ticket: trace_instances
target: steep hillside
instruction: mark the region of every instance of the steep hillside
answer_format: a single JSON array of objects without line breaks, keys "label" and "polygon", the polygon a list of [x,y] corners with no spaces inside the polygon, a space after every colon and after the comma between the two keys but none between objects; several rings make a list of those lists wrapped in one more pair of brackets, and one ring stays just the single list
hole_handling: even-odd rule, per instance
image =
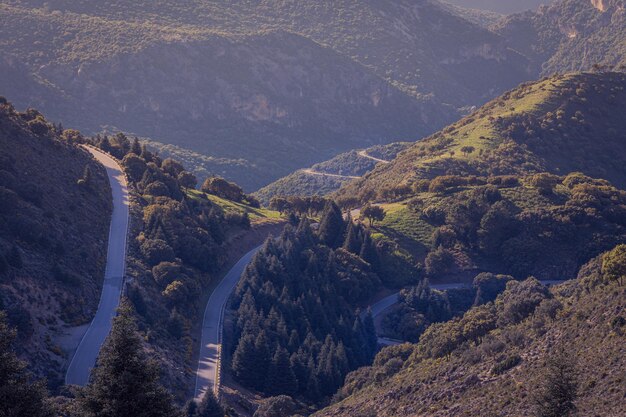
[{"label": "steep hillside", "polygon": [[422,187],[422,181],[444,175],[522,175],[541,172],[564,174],[575,171],[580,171],[592,177],[607,179],[620,188],[626,186],[625,156],[626,152],[626,126],[620,110],[626,108],[626,73],[583,73],[557,76],[521,86],[492,101],[474,113],[434,135],[417,143],[401,154],[390,164],[380,165],[364,178],[351,182],[338,192],[338,198],[351,199],[355,196],[362,201],[382,199],[390,195],[400,198],[412,195],[411,187]]},{"label": "steep hillside", "polygon": [[28,360],[33,371],[39,376],[46,376],[53,387],[62,382],[62,371],[68,359],[66,350],[74,349],[79,340],[72,340],[72,329],[88,322],[93,316],[97,307],[104,273],[106,247],[111,209],[111,193],[104,169],[65,134],[49,123],[34,109],[19,114],[5,99],[0,98],[0,308],[7,310],[9,323],[18,329],[19,355]]},{"label": "steep hillside", "polygon": [[[511,281],[495,302],[472,309],[461,318],[442,324],[431,326],[416,345],[406,344],[385,349],[377,355],[373,367],[359,369],[348,376],[346,384],[336,397],[341,401],[314,415],[319,416],[466,416],[505,416],[538,415],[538,405],[554,404],[571,405],[570,398],[581,415],[618,416],[626,412],[623,400],[626,390],[622,371],[625,366],[625,305],[626,293],[623,286],[602,265],[602,257],[598,257],[582,268],[576,279],[548,290],[533,279],[522,282]],[[619,259],[622,269],[626,264],[626,259]]]},{"label": "steep hillside", "polygon": [[513,15],[498,23],[493,29],[507,39],[508,46],[523,54],[536,66],[533,70],[546,75],[562,72],[590,70],[595,63],[615,69],[626,66],[626,17],[624,0],[557,0],[547,7],[537,11]]},{"label": "steep hillside", "polygon": [[260,189],[253,194],[263,203],[268,205],[272,197],[327,195],[337,190],[347,182],[364,175],[382,161],[389,161],[395,158],[398,153],[410,146],[410,142],[398,142],[387,145],[380,145],[360,151],[353,150],[336,156],[330,160],[316,164],[307,169],[299,170]]},{"label": "steep hillside", "polygon": [[[115,0],[97,2],[35,1],[13,1],[1,5],[0,22],[0,67],[5,74],[0,84],[20,105],[35,105],[56,119],[90,133],[120,130],[206,154],[219,160],[233,160],[233,168],[225,171],[249,191],[303,166],[322,161],[348,149],[390,142],[398,138],[417,139],[456,119],[459,108],[479,104],[530,76],[525,58],[504,46],[504,38],[465,20],[432,1],[336,2],[239,2],[235,4],[201,1],[181,6],[174,2],[134,2]],[[77,117],[79,108],[92,108],[91,117]],[[249,176],[248,166],[258,174]],[[219,164],[210,167],[219,173]]]}]

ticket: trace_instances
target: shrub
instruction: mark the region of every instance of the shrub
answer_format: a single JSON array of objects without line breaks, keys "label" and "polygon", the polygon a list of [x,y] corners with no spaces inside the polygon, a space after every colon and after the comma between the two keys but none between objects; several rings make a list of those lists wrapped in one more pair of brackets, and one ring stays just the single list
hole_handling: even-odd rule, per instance
[{"label": "shrub", "polygon": [[206,193],[210,194],[233,201],[240,202],[242,201],[245,195],[239,186],[220,177],[212,177],[206,179],[202,185],[201,190]]},{"label": "shrub", "polygon": [[425,266],[427,275],[435,276],[442,275],[450,271],[454,267],[455,263],[455,258],[453,254],[447,249],[440,246],[436,249],[430,252],[427,256],[425,260]]},{"label": "shrub", "polygon": [[164,241],[160,239],[146,239],[141,245],[141,251],[144,257],[149,264],[153,266],[165,261],[173,261],[175,257],[173,249]]},{"label": "shrub", "polygon": [[491,372],[494,375],[500,375],[518,365],[522,360],[520,356],[516,354],[514,354],[501,361],[498,362],[492,367]]},{"label": "shrub", "polygon": [[157,265],[152,268],[152,274],[155,281],[163,288],[164,288],[179,277],[180,277],[181,273],[181,266],[176,263],[165,261],[167,262],[161,262]]},{"label": "shrub", "polygon": [[500,295],[496,301],[499,324],[513,324],[518,323],[534,312],[537,307],[542,301],[551,297],[549,290],[533,277],[521,282],[515,281],[508,281],[505,292]]},{"label": "shrub", "polygon": [[549,195],[553,193],[554,187],[562,181],[561,177],[552,174],[546,173],[538,173],[525,178],[525,182],[528,186],[536,188],[541,194],[545,195]]}]

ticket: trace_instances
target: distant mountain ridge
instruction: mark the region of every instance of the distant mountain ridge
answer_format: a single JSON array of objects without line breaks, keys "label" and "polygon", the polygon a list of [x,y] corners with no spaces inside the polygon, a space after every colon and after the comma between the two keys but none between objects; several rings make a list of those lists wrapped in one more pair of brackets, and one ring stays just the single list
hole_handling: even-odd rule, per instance
[{"label": "distant mountain ridge", "polygon": [[[94,3],[79,3],[60,0],[45,3],[40,1],[15,1],[1,6],[2,71],[11,75],[0,86],[19,106],[36,106],[54,118],[89,133],[119,130],[192,149],[217,158],[242,159],[259,170],[254,179],[241,172],[230,176],[252,190],[294,170],[351,149],[385,143],[397,138],[417,139],[458,118],[458,108],[478,104],[529,76],[524,58],[505,47],[503,38],[450,12],[431,1],[335,2],[244,2],[228,5],[203,0],[184,7],[168,1],[152,2],[107,1]],[[75,118],[76,108],[93,108],[90,117]]]},{"label": "distant mountain ridge", "polygon": [[[606,0],[599,9],[588,0],[561,0],[546,8],[509,17],[491,30],[485,27],[490,18],[454,12],[447,6],[432,0],[307,2],[303,0],[224,3],[201,0],[185,5],[167,0],[151,1],[108,0],[96,2],[13,0],[0,6],[0,70],[7,75],[0,80],[0,89],[20,107],[35,106],[53,118],[88,133],[121,131],[190,149],[220,161],[208,167],[253,190],[287,174],[352,149],[403,140],[417,140],[450,123],[473,108],[524,81],[552,72],[589,69],[596,63],[617,67],[623,60],[623,15],[619,0]],[[563,29],[568,20],[574,21],[577,38],[570,39]],[[81,117],[75,116],[84,108],[93,110]],[[236,160],[226,169],[222,163]]]}]

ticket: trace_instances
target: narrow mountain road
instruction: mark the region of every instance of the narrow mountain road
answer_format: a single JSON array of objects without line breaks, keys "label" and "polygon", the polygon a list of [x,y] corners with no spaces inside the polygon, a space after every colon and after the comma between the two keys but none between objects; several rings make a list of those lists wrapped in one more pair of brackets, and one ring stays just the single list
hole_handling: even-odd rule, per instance
[{"label": "narrow mountain road", "polygon": [[129,202],[126,178],[121,167],[114,158],[94,148],[85,147],[106,169],[112,191],[113,203],[113,211],[110,225],[105,273],[102,291],[97,311],[95,316],[82,338],[72,358],[66,374],[65,383],[84,386],[88,383],[91,370],[95,365],[100,350],[111,329],[122,291],[125,269],[126,245],[129,220]]},{"label": "narrow mountain road", "polygon": [[323,176],[335,178],[352,179],[357,179],[362,177],[356,176],[350,176],[346,175],[334,174],[326,173],[313,170],[309,168],[305,169],[303,169],[300,171],[306,174],[319,176]]},{"label": "narrow mountain road", "polygon": [[362,151],[358,151],[357,154],[362,157],[373,160],[377,162],[383,163],[386,164],[390,163],[390,161],[374,157],[368,154],[366,150],[360,150]]},{"label": "narrow mountain road", "polygon": [[208,301],[204,312],[199,356],[194,395],[195,400],[199,402],[209,388],[217,394],[219,390],[221,367],[222,331],[224,310],[229,296],[236,286],[245,268],[262,246],[258,246],[243,256],[229,271],[212,293]]},{"label": "narrow mountain road", "polygon": [[[401,293],[397,292],[380,300],[369,307],[373,318],[375,318],[394,305],[400,302],[399,295]],[[443,291],[444,290],[456,289],[471,288],[471,284],[467,283],[451,283],[447,284],[436,284],[430,285],[430,288]],[[379,337],[379,345],[388,346],[404,343],[405,342],[397,340],[381,337]],[[548,286],[558,284],[564,282],[563,280],[545,280],[540,281],[543,285]],[[366,311],[361,314],[366,314]]]}]

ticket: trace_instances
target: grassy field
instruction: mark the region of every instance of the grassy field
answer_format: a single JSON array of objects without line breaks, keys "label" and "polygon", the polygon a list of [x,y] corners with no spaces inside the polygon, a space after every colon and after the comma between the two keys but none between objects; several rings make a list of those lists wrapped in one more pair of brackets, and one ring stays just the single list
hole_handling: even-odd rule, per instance
[{"label": "grassy field", "polygon": [[202,192],[198,190],[187,190],[187,196],[192,199],[202,201],[208,201],[216,205],[222,210],[224,214],[229,213],[246,213],[250,216],[251,223],[255,224],[267,222],[272,222],[281,219],[281,214],[277,211],[264,208],[256,208],[245,204],[224,199],[220,197]]},{"label": "grassy field", "polygon": [[402,202],[381,205],[385,211],[386,215],[384,220],[373,227],[372,237],[375,239],[382,239],[396,242],[404,255],[408,255],[417,260],[421,260],[426,254],[430,246],[430,239],[434,228],[420,218],[419,214],[413,211],[407,206],[407,202]]}]

